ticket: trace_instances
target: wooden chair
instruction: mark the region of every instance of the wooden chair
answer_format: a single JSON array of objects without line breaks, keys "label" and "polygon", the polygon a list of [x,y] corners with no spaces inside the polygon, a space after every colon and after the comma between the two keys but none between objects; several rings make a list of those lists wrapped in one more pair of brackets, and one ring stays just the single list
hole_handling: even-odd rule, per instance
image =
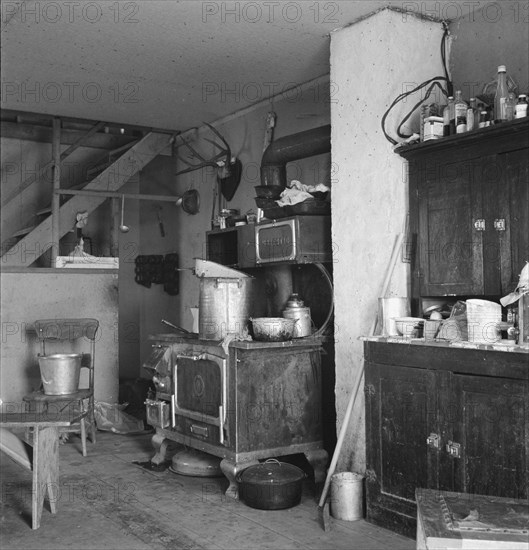
[{"label": "wooden chair", "polygon": [[94,382],[95,360],[95,344],[99,323],[96,319],[87,318],[63,319],[36,320],[34,325],[40,345],[42,355],[46,355],[46,343],[57,341],[68,342],[71,349],[76,345],[75,341],[79,340],[78,347],[84,341],[89,340],[90,352],[82,354],[81,369],[88,368],[88,387],[80,388],[75,393],[60,395],[51,395],[45,394],[43,388],[26,395],[23,399],[28,404],[34,404],[40,409],[48,410],[51,403],[61,411],[74,406],[81,416],[79,423],[62,429],[67,432],[78,432],[80,427],[82,446],[82,454],[86,457],[86,426],[85,421],[88,416],[91,426],[91,442],[96,443],[96,430],[94,412]]}]

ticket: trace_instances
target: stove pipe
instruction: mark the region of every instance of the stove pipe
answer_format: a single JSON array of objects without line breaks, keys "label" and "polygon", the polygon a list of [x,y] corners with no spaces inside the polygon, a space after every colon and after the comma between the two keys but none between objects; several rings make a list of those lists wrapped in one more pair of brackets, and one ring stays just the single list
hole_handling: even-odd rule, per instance
[{"label": "stove pipe", "polygon": [[279,185],[286,188],[286,163],[312,156],[325,153],[330,152],[331,148],[330,136],[331,134],[331,125],[326,125],[321,127],[283,137],[271,143],[264,152],[261,165],[261,185]]}]

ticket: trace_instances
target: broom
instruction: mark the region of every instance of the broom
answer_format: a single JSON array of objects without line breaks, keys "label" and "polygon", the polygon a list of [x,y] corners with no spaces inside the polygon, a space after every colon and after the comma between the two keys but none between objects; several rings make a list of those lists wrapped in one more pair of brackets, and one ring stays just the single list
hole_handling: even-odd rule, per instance
[{"label": "broom", "polygon": [[[327,532],[330,528],[330,519],[329,504],[327,501],[327,497],[330,486],[331,478],[334,473],[352,413],[353,408],[356,400],[364,372],[363,364],[350,397],[331,462],[327,474],[323,489],[318,505],[318,515],[321,526]],[[397,259],[399,250],[402,244],[404,234],[399,234],[396,238],[393,248],[392,253],[381,291],[381,297],[385,297]],[[376,316],[370,331],[371,337],[375,333],[377,322]]]}]

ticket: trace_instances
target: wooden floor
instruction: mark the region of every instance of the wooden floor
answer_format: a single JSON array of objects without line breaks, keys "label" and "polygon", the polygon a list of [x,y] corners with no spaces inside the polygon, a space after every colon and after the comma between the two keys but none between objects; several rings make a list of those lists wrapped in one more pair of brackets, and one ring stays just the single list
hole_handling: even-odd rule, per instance
[{"label": "wooden floor", "polygon": [[31,475],[5,456],[1,455],[0,546],[7,549],[151,549],[315,549],[349,550],[414,549],[415,542],[361,520],[352,522],[333,520],[330,531],[324,531],[319,524],[313,485],[309,479],[304,487],[301,505],[282,511],[264,511],[253,509],[240,502],[225,498],[223,494],[227,481],[223,478],[197,478],[177,475],[169,470],[154,472],[132,463],[146,461],[153,455],[149,436],[125,436],[99,431],[95,447],[88,443],[88,457],[81,457],[79,437],[72,435],[70,441],[60,447],[60,479],[58,513],[51,516],[47,502],[43,512],[40,529],[32,531],[30,527],[31,493]]}]

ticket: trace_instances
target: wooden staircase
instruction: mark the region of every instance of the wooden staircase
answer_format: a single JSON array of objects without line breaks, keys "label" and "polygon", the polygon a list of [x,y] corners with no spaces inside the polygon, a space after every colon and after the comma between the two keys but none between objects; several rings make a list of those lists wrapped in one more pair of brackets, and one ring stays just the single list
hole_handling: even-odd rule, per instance
[{"label": "wooden staircase", "polygon": [[[61,204],[59,200],[61,196],[69,195],[72,193],[61,193],[59,182],[60,176],[56,176],[51,208],[41,209],[36,215],[40,217],[47,216],[35,226],[19,230],[4,243],[1,260],[2,266],[17,267],[28,267],[47,251],[52,249],[52,259],[56,257],[58,252],[59,240],[75,226],[76,214],[81,211],[91,213],[107,199],[110,193],[118,191],[127,181],[170,145],[174,139],[173,134],[150,131],[133,144],[113,153],[121,153],[121,156],[109,164],[105,163],[96,176],[83,186],[81,190],[92,192],[88,195],[73,195]],[[59,165],[69,153],[81,144],[76,144],[60,155],[55,154],[55,160],[50,161],[53,166]],[[29,186],[22,188],[20,196],[15,200],[23,200],[23,196]],[[97,123],[89,134],[98,130],[102,123]],[[51,166],[49,162],[41,171]],[[58,213],[53,215],[54,210]],[[112,158],[111,153],[108,158]]]}]

